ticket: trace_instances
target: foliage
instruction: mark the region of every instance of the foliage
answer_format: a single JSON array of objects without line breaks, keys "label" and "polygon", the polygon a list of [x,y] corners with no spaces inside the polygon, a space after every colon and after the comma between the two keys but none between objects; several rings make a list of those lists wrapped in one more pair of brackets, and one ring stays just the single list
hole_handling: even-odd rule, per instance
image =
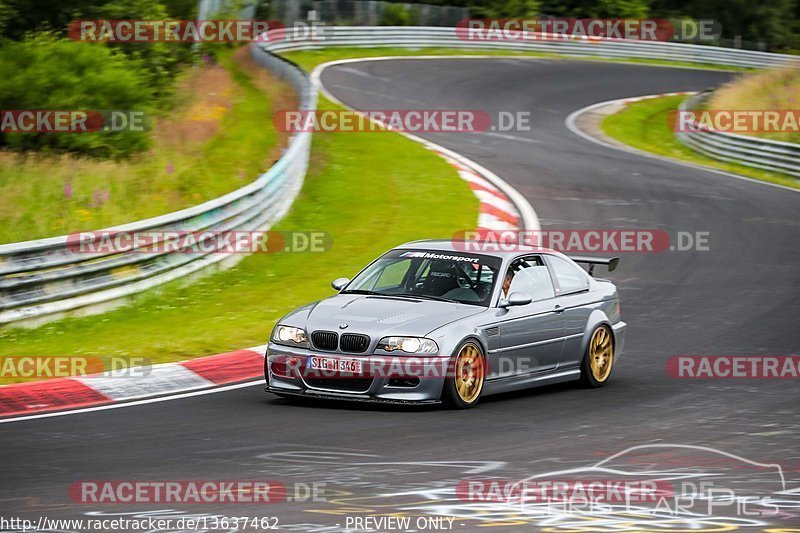
[{"label": "foliage", "polygon": [[509,17],[535,17],[541,14],[549,16],[583,18],[665,18],[715,20],[721,25],[724,45],[733,45],[737,38],[743,47],[776,51],[800,49],[800,0],[760,0],[756,2],[749,0],[512,0],[508,2],[501,0],[469,0],[471,16],[500,18]]},{"label": "foliage", "polygon": [[[57,39],[50,34],[42,33],[22,41],[6,43],[0,50],[0,71],[9,74],[0,78],[0,109],[79,110],[128,110],[145,111],[150,107],[151,91],[144,83],[141,69],[123,55],[106,47]],[[0,144],[19,150],[73,151],[99,156],[123,156],[148,148],[147,131],[122,131],[87,133],[7,133],[0,136]]]},{"label": "foliage", "polygon": [[536,18],[541,11],[539,0],[479,0],[470,5],[471,16],[478,18]]},{"label": "foliage", "polygon": [[407,26],[414,25],[415,23],[411,12],[402,5],[398,4],[391,4],[386,6],[381,14],[379,25],[384,26]]},{"label": "foliage", "polygon": [[[0,32],[5,39],[18,41],[35,32],[46,32],[53,36],[65,38],[70,21],[83,19],[92,20],[147,19],[160,20],[172,18],[191,19],[196,11],[196,2],[192,5],[186,0],[128,0],[61,0],[57,2],[46,0],[0,0]],[[191,51],[188,45],[172,43],[109,43],[104,45],[93,42],[94,47],[106,46],[120,50],[140,67],[146,83],[153,91],[154,96],[167,92],[182,64],[191,60]]]},{"label": "foliage", "polygon": [[[156,96],[168,91],[182,64],[188,62],[191,56],[190,44],[182,43],[155,42],[150,43],[138,42],[134,43],[113,43],[108,45],[123,52],[131,59],[139,64],[145,72],[147,85],[153,89]],[[170,14],[166,7],[156,0],[112,0],[96,10],[96,18],[104,20],[123,20],[130,19],[161,20],[170,19]]]}]

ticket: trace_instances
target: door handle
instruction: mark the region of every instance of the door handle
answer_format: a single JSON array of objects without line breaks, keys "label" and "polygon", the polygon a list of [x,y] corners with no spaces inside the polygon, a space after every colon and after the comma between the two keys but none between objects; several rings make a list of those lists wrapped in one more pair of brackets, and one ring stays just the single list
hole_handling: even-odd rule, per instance
[{"label": "door handle", "polygon": [[556,314],[559,314],[563,312],[565,310],[560,305],[556,304],[554,310]]}]

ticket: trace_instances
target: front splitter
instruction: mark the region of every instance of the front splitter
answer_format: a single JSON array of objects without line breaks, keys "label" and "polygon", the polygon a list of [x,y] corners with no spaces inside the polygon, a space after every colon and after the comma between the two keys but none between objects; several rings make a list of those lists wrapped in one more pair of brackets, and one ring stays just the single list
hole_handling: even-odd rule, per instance
[{"label": "front splitter", "polygon": [[301,398],[358,402],[365,403],[374,403],[404,405],[434,405],[443,403],[439,400],[403,400],[382,398],[361,394],[339,394],[319,391],[307,390],[301,392],[267,386],[264,391],[282,396],[292,396]]}]

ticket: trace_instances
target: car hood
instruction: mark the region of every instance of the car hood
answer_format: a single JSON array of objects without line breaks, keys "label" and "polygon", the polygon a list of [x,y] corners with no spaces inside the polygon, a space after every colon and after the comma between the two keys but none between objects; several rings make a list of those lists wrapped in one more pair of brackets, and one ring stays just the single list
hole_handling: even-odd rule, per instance
[{"label": "car hood", "polygon": [[[374,339],[388,335],[404,335],[423,336],[436,329],[454,321],[486,311],[485,307],[427,300],[383,296],[340,294],[299,310],[290,317],[296,322],[305,313],[305,327],[309,333],[320,330],[369,334]],[[339,328],[344,324],[348,324],[346,328]]]}]

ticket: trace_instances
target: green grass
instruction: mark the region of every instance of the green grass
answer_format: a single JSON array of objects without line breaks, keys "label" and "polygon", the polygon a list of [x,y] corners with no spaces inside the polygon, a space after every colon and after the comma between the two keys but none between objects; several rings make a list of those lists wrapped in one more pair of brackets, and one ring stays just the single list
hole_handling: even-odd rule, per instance
[{"label": "green grass", "polygon": [[[325,231],[332,237],[332,249],[323,253],[281,253],[248,256],[233,269],[209,275],[190,284],[176,282],[135,298],[131,305],[96,316],[69,318],[29,330],[18,328],[0,330],[0,355],[112,355],[149,357],[155,363],[186,359],[265,343],[274,321],[298,305],[334,294],[329,284],[334,277],[352,276],[380,253],[400,243],[421,238],[450,237],[457,230],[475,227],[479,202],[449,164],[419,144],[394,133],[336,133],[316,134],[313,141],[311,168],[299,196],[288,216],[272,229],[287,231]],[[323,107],[336,107],[324,101]]]},{"label": "green grass", "polygon": [[[273,100],[290,93],[287,85],[275,82],[267,93],[263,92],[232,57],[229,49],[220,54],[220,62],[230,73],[235,83],[230,95],[231,107],[222,117],[216,133],[205,141],[194,143],[188,139],[193,131],[174,133],[168,142],[156,142],[152,150],[124,162],[59,155],[0,153],[0,244],[102,228],[163,214],[213,199],[245,185],[271,165],[278,152],[279,138],[269,118],[273,113]],[[224,113],[224,109],[203,108],[203,114]]]},{"label": "green grass", "polygon": [[344,47],[284,53],[285,57],[297,63],[308,70],[321,63],[346,58],[363,58],[381,56],[405,56],[438,55],[446,56],[463,55],[512,57],[552,58],[562,60],[572,60],[643,64],[676,67],[686,67],[728,71],[747,71],[752,70],[739,67],[721,67],[717,65],[674,61],[639,59],[623,59],[599,58],[592,56],[568,56],[549,53],[506,50],[455,49],[447,48],[426,48],[414,49],[387,47],[367,48],[351,48]]},{"label": "green grass", "polygon": [[640,150],[738,174],[791,187],[800,188],[800,182],[792,177],[777,173],[765,171],[741,165],[714,160],[690,149],[679,141],[670,125],[669,113],[676,110],[684,97],[680,96],[670,96],[631,103],[621,111],[605,118],[601,125],[604,132],[611,137]]}]

